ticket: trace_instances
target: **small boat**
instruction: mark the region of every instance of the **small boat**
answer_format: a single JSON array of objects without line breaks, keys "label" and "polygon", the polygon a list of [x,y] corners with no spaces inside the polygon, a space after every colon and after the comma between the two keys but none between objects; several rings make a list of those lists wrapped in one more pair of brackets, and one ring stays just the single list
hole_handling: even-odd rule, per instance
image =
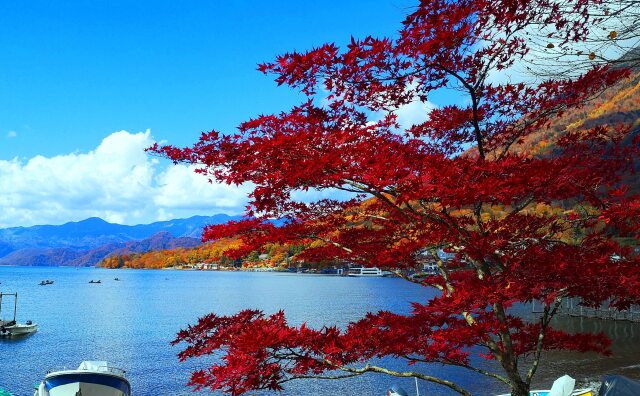
[{"label": "small boat", "polygon": [[101,282],[100,280],[94,281],[95,280],[91,280],[87,283],[94,284],[100,284]]},{"label": "small boat", "polygon": [[344,271],[344,269],[340,268],[324,268],[319,271],[320,274],[325,275],[343,275]]},{"label": "small boat", "polygon": [[409,396],[406,390],[400,386],[394,385],[392,387],[388,389],[387,394],[387,396]]},{"label": "small boat", "polygon": [[54,283],[54,281],[50,280],[44,280],[42,281],[38,284],[42,286],[46,285],[50,285]]},{"label": "small boat", "polygon": [[[560,396],[595,396],[594,390],[589,388],[579,389],[574,389],[575,385],[575,380],[567,375],[565,375],[555,380],[550,390],[533,390],[529,392],[530,396],[548,396],[552,394]],[[510,394],[498,395],[501,396],[510,396]]]},{"label": "small boat", "polygon": [[126,372],[121,369],[110,366],[106,361],[83,361],[77,369],[71,370],[50,371],[37,387],[34,396],[75,396],[79,395],[88,396],[131,396],[131,387],[129,382],[125,377]]},{"label": "small boat", "polygon": [[[596,395],[593,390],[594,389],[579,389],[573,391],[568,395],[573,396],[596,396]],[[552,390],[533,390],[529,392],[530,396],[549,396],[551,391]],[[505,394],[503,395],[497,395],[500,396],[510,396],[510,394]]]},{"label": "small boat", "polygon": [[[29,320],[22,324],[16,322],[17,300],[17,293],[0,293],[0,337],[15,337],[28,335],[37,331],[37,324],[35,324]],[[14,296],[14,305],[13,320],[3,320],[2,315],[2,304],[3,296]]]},{"label": "small boat", "polygon": [[383,271],[377,267],[350,267],[347,275],[351,277],[382,277],[391,275],[391,272],[387,271]]},{"label": "small boat", "polygon": [[9,325],[0,326],[0,336],[5,337],[13,337],[24,336],[33,333],[37,331],[37,324],[31,323],[33,322],[29,320],[22,324],[16,323]]},{"label": "small boat", "polygon": [[120,281],[120,279],[116,277],[115,279],[114,277],[114,281]]},{"label": "small boat", "polygon": [[603,381],[599,391],[599,395],[606,396],[637,396],[640,392],[640,382],[634,380],[620,375],[606,375],[603,379]]}]

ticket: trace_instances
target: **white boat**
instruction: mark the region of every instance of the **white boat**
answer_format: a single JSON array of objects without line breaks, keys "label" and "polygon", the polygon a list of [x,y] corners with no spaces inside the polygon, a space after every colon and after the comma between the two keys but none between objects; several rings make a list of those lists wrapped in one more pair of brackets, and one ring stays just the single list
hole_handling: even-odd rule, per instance
[{"label": "white boat", "polygon": [[392,387],[388,389],[387,394],[387,396],[409,396],[406,390],[403,389],[403,388],[396,385],[393,385]]},{"label": "white boat", "polygon": [[391,275],[391,272],[386,271],[382,271],[382,270],[376,267],[351,267],[349,269],[348,276],[355,277],[379,277]]},{"label": "white boat", "polygon": [[[568,395],[573,396],[594,396],[596,395],[593,390],[594,389],[586,388],[584,389],[580,389],[574,390]],[[530,396],[551,396],[551,390],[533,390],[529,392]],[[504,394],[502,395],[497,395],[500,396],[510,396],[510,394]]]},{"label": "white boat", "polygon": [[12,337],[28,335],[37,331],[37,324],[34,324],[30,321],[28,321],[24,324],[15,323],[11,325],[6,325],[0,326],[0,336],[7,337]]},{"label": "white boat", "polygon": [[108,365],[107,361],[83,361],[76,370],[64,370],[49,372],[38,386],[33,396],[75,396],[79,395],[86,396],[131,396],[131,387],[129,382],[125,377],[125,371]]},{"label": "white boat", "polygon": [[[18,323],[16,322],[17,300],[17,293],[0,293],[0,337],[14,337],[27,335],[33,333],[37,330],[37,324],[33,323],[30,320],[23,324]],[[2,301],[4,296],[14,296],[14,301],[13,320],[3,320],[2,313]]]},{"label": "white boat", "polygon": [[[565,375],[555,380],[550,390],[533,390],[529,392],[530,396],[593,396],[595,395],[593,390],[589,388],[581,389],[574,389],[575,385],[575,380],[567,375]],[[510,394],[505,394],[503,395],[497,395],[500,396],[510,396]]]}]

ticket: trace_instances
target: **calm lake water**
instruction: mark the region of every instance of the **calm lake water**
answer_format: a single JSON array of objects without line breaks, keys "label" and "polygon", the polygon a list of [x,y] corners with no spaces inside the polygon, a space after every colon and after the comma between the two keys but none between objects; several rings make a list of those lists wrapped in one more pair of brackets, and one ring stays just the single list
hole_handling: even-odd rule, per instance
[{"label": "calm lake water", "polygon": [[[186,387],[190,370],[207,365],[203,360],[179,364],[176,355],[180,349],[169,344],[179,330],[206,313],[231,314],[245,308],[258,308],[271,313],[283,308],[292,324],[307,322],[310,326],[333,325],[343,326],[369,311],[388,310],[408,313],[410,301],[424,301],[431,297],[431,291],[399,279],[387,278],[355,278],[269,273],[138,270],[109,270],[89,268],[54,268],[0,267],[0,291],[18,293],[18,321],[30,319],[39,324],[39,331],[31,336],[18,340],[0,339],[0,386],[19,396],[32,395],[34,385],[52,368],[75,367],[83,360],[104,360],[127,370],[135,395],[193,395],[192,389]],[[575,330],[582,329],[605,331],[619,338],[613,358],[577,354],[552,354],[541,369],[538,381],[548,387],[552,379],[566,373],[579,379],[599,377],[602,373],[615,372],[640,377],[640,332],[635,324],[565,319],[561,324]],[[412,379],[399,379],[377,375],[368,375],[347,380],[337,381],[308,380],[288,384],[284,395],[384,395],[391,384],[402,384],[413,396],[415,389]],[[430,373],[457,379],[475,394],[484,395],[500,390],[495,383],[459,370],[437,366],[419,368]],[[420,387],[421,395],[447,395],[452,393],[422,381]],[[55,283],[49,286],[38,286],[42,279],[53,279]],[[401,362],[385,361],[385,365],[401,368]],[[102,284],[88,284],[90,279],[102,279]],[[4,310],[13,309],[5,303]]]}]

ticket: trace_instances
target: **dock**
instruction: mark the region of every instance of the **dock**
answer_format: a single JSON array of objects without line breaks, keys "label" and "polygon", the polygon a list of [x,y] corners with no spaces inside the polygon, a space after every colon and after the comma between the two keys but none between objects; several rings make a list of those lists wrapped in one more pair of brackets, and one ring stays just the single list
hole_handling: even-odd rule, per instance
[{"label": "dock", "polygon": [[[598,319],[620,321],[626,321],[640,323],[640,306],[634,305],[625,310],[620,310],[610,306],[608,302],[606,302],[598,307],[587,307],[582,305],[579,298],[564,298],[558,309],[558,314],[576,317],[593,318]],[[539,303],[533,302],[532,305],[532,313],[540,313],[540,311],[535,309]]]}]

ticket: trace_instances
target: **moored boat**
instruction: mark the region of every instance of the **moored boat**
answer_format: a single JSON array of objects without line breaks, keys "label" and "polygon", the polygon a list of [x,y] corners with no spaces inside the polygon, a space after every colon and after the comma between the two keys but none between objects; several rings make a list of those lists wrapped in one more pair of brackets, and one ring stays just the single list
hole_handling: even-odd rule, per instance
[{"label": "moored boat", "polygon": [[388,271],[384,271],[377,267],[351,267],[346,275],[351,276],[389,276],[394,274]]},{"label": "moored boat", "polygon": [[319,274],[326,275],[343,275],[344,273],[344,269],[342,268],[324,268],[319,271]]},{"label": "moored boat", "polygon": [[[14,337],[28,335],[37,331],[37,324],[33,323],[29,320],[22,324],[16,322],[17,300],[17,293],[0,293],[0,337]],[[14,297],[14,307],[12,320],[3,320],[2,311],[3,296],[10,296]]]},{"label": "moored boat", "polygon": [[601,396],[636,396],[640,394],[640,382],[620,375],[608,375],[604,377],[598,395]]},{"label": "moored boat", "polygon": [[33,333],[37,331],[37,324],[32,323],[31,321],[28,321],[24,324],[15,323],[11,325],[6,325],[0,326],[0,336],[8,337],[6,336],[14,337],[27,335]]},{"label": "moored boat", "polygon": [[[579,389],[574,389],[575,385],[575,380],[567,375],[565,375],[555,380],[550,390],[533,390],[529,392],[530,396],[596,396],[593,390],[589,388]],[[510,394],[498,395],[501,396],[510,396]]]},{"label": "moored boat", "polygon": [[407,392],[403,388],[396,385],[393,385],[392,387],[388,389],[387,394],[387,396],[409,396]]},{"label": "moored boat", "polygon": [[75,396],[79,395],[88,396],[131,396],[131,387],[129,382],[125,377],[125,371],[108,365],[107,361],[83,361],[76,370],[62,370],[49,372],[38,386],[33,396]]},{"label": "moored boat", "polygon": [[[579,390],[575,390],[570,393],[570,396],[595,396],[594,390],[590,389],[577,389]],[[549,396],[551,391],[552,390],[533,390],[529,392],[530,396]],[[497,395],[500,396],[510,396],[510,394],[504,394],[502,395]]]}]

